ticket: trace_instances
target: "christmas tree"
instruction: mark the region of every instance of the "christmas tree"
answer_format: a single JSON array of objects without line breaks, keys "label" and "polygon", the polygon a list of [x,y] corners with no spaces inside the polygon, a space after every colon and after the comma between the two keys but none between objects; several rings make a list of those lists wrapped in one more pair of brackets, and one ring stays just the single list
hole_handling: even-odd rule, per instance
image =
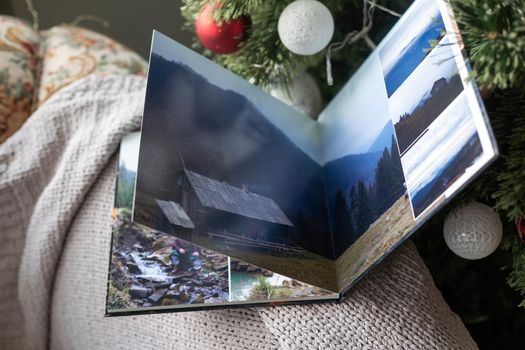
[{"label": "christmas tree", "polygon": [[[498,144],[501,156],[473,185],[451,204],[449,208],[473,198],[494,207],[504,222],[503,241],[499,250],[484,262],[485,266],[497,266],[504,273],[507,284],[522,295],[521,307],[525,307],[525,245],[522,241],[525,206],[525,66],[525,0],[450,0],[462,35],[467,55],[473,68],[472,77],[482,89],[490,119]],[[303,71],[308,71],[316,80],[325,101],[329,101],[365,59],[398,19],[398,13],[403,13],[412,2],[408,0],[320,0],[333,16],[334,32],[329,45],[317,53],[305,55],[295,53],[283,43],[283,36],[287,36],[286,31],[321,31],[321,26],[330,26],[330,19],[325,18],[315,27],[303,28],[299,25],[292,28],[281,25],[283,13],[290,4],[300,2],[307,3],[318,2],[313,0],[183,0],[182,12],[187,20],[186,29],[194,31],[204,8],[211,6],[211,21],[220,27],[242,23],[234,49],[226,55],[204,46],[201,34],[195,37],[194,46],[215,61],[264,89],[279,83],[291,89],[294,79]],[[423,228],[414,239],[441,288],[451,276],[457,277],[469,270],[470,275],[480,273],[473,280],[482,280],[483,271],[478,270],[480,265],[452,257],[442,240],[443,220],[447,209]],[[462,315],[465,319],[477,317],[469,313],[470,306],[466,306]],[[325,83],[332,73],[335,85]],[[348,204],[341,200],[341,216]],[[451,297],[459,304],[466,299]],[[361,195],[368,190],[362,187]],[[329,71],[325,62],[330,63]],[[473,282],[472,287],[480,287]]]}]

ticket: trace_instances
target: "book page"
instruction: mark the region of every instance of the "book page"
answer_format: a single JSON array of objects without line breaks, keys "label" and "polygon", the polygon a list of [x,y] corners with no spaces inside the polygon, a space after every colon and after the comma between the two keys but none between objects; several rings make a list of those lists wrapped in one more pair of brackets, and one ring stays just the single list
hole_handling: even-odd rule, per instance
[{"label": "book page", "polygon": [[332,257],[331,237],[328,222],[321,165],[321,153],[316,122],[289,107],[243,79],[159,33],[154,32],[142,129],[133,217],[133,222],[168,233],[198,245],[277,273],[336,292],[335,266]]},{"label": "book page", "polygon": [[462,188],[497,156],[497,150],[484,108],[473,80],[469,78],[469,68],[462,53],[462,42],[448,6],[442,0],[420,0],[415,2],[342,90],[322,113],[319,119],[321,142],[324,146],[323,160],[329,211],[337,257],[336,262],[339,287],[345,291],[406,238]]},{"label": "book page", "polygon": [[132,222],[131,216],[138,162],[140,133],[134,133],[125,137],[121,144],[113,212],[112,239],[106,306],[107,316],[138,313],[210,308],[231,305],[255,305],[264,303],[303,302],[315,300],[331,300],[339,298],[339,294],[331,292],[224,255],[215,251],[204,248],[171,234],[157,230]]}]

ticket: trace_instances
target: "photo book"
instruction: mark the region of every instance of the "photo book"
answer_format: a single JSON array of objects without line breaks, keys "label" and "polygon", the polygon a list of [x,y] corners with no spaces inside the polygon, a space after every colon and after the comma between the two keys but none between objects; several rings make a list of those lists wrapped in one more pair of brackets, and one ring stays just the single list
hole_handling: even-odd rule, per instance
[{"label": "photo book", "polygon": [[250,305],[315,302],[341,300],[347,291],[462,189],[497,157],[498,151],[479,92],[466,61],[460,34],[448,4],[442,0],[416,0],[343,88],[314,121],[236,75],[156,31],[153,36],[141,133],[134,133],[122,140],[114,208],[112,245],[109,270],[106,312],[108,316]]}]

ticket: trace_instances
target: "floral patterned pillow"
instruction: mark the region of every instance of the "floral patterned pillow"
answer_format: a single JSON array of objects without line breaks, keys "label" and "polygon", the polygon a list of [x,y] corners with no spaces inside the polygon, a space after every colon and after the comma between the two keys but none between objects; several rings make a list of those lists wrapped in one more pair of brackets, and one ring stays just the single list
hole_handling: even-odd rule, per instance
[{"label": "floral patterned pillow", "polygon": [[132,74],[145,75],[147,63],[137,54],[120,44],[105,36],[83,28],[67,25],[61,25],[42,32],[43,39],[42,70],[38,95],[37,106],[41,104],[58,90],[74,81],[92,73],[105,74]]},{"label": "floral patterned pillow", "polygon": [[18,130],[30,114],[37,73],[37,54],[40,37],[31,27],[28,23],[12,17],[0,16],[0,144],[17,130]]},{"label": "floral patterned pillow", "polygon": [[62,25],[40,32],[33,30],[27,22],[9,16],[0,16],[0,144],[21,127],[30,114],[57,91],[75,81],[89,74],[135,74],[142,75],[146,73],[147,64],[140,56],[122,45],[105,36],[83,28],[69,25]]}]

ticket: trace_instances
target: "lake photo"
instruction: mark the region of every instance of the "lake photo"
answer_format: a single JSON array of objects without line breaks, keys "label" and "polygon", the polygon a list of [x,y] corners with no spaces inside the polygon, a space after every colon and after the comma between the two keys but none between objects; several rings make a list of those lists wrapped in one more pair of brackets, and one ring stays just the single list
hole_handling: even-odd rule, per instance
[{"label": "lake photo", "polygon": [[435,120],[418,142],[418,146],[410,149],[401,159],[406,179],[406,184],[411,201],[415,218],[419,216],[434,202],[456,181],[472,166],[483,153],[480,141],[467,99],[465,94],[463,94],[446,109],[444,113]]},{"label": "lake photo", "polygon": [[233,302],[258,302],[268,300],[282,300],[313,297],[319,297],[332,295],[334,294],[322,289],[299,281],[246,263],[232,259],[231,261],[230,274],[230,300]]}]

